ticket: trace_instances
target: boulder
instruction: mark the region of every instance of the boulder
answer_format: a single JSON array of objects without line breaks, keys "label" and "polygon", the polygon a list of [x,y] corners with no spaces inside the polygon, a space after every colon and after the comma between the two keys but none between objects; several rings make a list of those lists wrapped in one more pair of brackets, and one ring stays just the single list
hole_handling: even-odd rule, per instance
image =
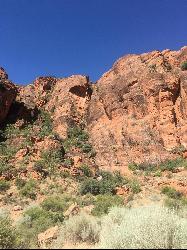
[{"label": "boulder", "polygon": [[56,239],[58,234],[58,230],[59,230],[58,226],[54,226],[56,227],[52,227],[48,229],[44,232],[39,234],[38,237],[38,245],[41,249],[45,249],[49,246],[48,245],[52,243],[52,241]]}]

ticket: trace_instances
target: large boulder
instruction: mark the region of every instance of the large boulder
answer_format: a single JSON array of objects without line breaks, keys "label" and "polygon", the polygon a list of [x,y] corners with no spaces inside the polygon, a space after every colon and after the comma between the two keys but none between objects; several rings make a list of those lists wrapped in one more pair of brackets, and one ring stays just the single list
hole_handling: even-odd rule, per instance
[{"label": "large boulder", "polygon": [[58,226],[53,226],[55,227],[52,227],[48,229],[44,232],[39,234],[38,237],[38,246],[42,249],[47,249],[48,247],[57,237],[59,229]]}]

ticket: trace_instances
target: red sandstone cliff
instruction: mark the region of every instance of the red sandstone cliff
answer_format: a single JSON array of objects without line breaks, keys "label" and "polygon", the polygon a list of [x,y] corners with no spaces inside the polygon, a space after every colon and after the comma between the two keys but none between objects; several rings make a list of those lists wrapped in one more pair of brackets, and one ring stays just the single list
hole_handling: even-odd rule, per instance
[{"label": "red sandstone cliff", "polygon": [[140,162],[144,161],[154,163],[174,156],[178,149],[187,149],[187,71],[181,69],[181,64],[187,60],[187,46],[178,51],[163,50],[162,52],[156,51],[139,55],[128,55],[123,57],[116,62],[110,71],[104,74],[95,85],[91,85],[87,76],[73,76],[61,79],[50,77],[41,77],[35,80],[33,84],[23,87],[16,88],[12,83],[7,80],[8,76],[2,68],[0,72],[1,87],[0,92],[0,123],[5,118],[13,101],[16,107],[14,115],[19,114],[18,119],[24,119],[23,111],[28,111],[44,109],[50,113],[53,120],[54,130],[58,133],[60,137],[65,138],[67,129],[70,126],[78,125],[87,129],[90,136],[90,141],[97,153],[96,158],[96,164],[101,167],[109,169],[123,169],[130,162],[135,161]]}]

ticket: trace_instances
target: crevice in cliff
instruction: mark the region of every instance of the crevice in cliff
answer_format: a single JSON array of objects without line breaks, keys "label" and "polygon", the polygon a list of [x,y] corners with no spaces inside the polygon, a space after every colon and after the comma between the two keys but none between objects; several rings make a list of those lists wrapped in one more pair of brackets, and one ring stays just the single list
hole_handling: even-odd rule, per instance
[{"label": "crevice in cliff", "polygon": [[180,98],[181,94],[181,83],[179,78],[179,84],[177,90],[176,89],[174,93],[173,91],[173,106],[174,104],[173,113],[174,121],[176,128],[178,123],[177,115],[175,110],[176,106],[176,101],[177,103],[178,98]]}]

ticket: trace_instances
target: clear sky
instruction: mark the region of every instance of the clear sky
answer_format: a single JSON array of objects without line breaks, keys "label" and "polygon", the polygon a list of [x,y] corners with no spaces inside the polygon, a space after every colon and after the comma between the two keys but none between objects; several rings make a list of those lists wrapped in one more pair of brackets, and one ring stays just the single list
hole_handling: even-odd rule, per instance
[{"label": "clear sky", "polygon": [[181,47],[187,44],[187,0],[0,0],[0,66],[4,67],[9,74],[9,78],[15,82],[24,84],[32,82],[38,76],[52,75],[59,77],[66,77],[73,74],[84,74],[89,75],[92,81],[96,81],[101,75],[111,67],[115,60],[124,55],[130,53],[141,53],[157,49],[161,50],[167,48],[177,50]]}]

